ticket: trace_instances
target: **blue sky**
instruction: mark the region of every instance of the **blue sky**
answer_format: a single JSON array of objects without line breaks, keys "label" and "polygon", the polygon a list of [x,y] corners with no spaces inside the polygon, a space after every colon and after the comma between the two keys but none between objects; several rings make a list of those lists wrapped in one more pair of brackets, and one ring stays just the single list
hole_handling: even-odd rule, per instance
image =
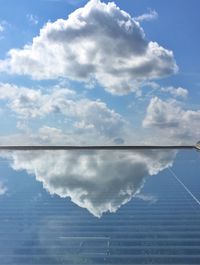
[{"label": "blue sky", "polygon": [[[198,12],[200,5],[199,0],[185,1],[178,0],[167,2],[157,0],[115,1],[116,7],[123,14],[123,10],[130,15],[129,22],[138,24],[133,28],[140,31],[134,35],[122,26],[116,27],[117,16],[114,12],[104,8],[103,2],[92,1],[84,30],[88,30],[91,21],[96,27],[96,31],[86,36],[80,31],[74,35],[69,35],[69,27],[65,29],[67,38],[61,40],[59,35],[62,26],[55,21],[62,19],[67,26],[68,16],[78,8],[83,6],[83,11],[89,10],[88,1],[51,0],[29,1],[21,1],[1,0],[0,21],[0,71],[1,95],[0,99],[1,119],[3,125],[1,129],[2,141],[13,142],[17,141],[26,143],[43,142],[63,143],[73,143],[77,141],[81,143],[95,143],[99,142],[108,143],[115,143],[117,139],[121,139],[123,143],[156,142],[161,137],[165,143],[184,142],[192,143],[198,140],[200,132],[198,126],[200,121],[199,100],[200,94],[199,90],[200,82],[199,74],[200,64],[198,59],[199,41],[198,27],[200,20]],[[45,32],[42,36],[38,46],[34,49],[33,38],[39,36],[41,28]],[[50,24],[48,31],[56,35],[49,42],[46,24],[49,20]],[[157,42],[156,53],[147,45],[152,42]],[[29,45],[28,55],[24,55],[25,45]],[[92,57],[95,62],[89,60],[89,56],[93,56],[92,49],[98,58]],[[62,47],[60,50],[53,47],[59,42]],[[93,15],[98,4],[98,16]],[[76,22],[71,20],[69,24],[72,28]],[[41,46],[50,47],[47,54],[47,49],[42,50]],[[14,48],[15,55],[7,55]],[[34,59],[34,65],[30,65],[29,59]],[[53,26],[58,25],[56,34]],[[76,41],[77,34],[82,38]],[[158,54],[164,48],[163,55]],[[116,62],[123,62],[119,67]],[[104,15],[110,18],[107,22]],[[109,36],[109,32],[113,32],[113,36]],[[63,92],[66,88],[70,93]],[[145,37],[140,36],[144,31]],[[101,61],[108,60],[107,64]],[[108,1],[104,1],[108,7]],[[107,65],[110,59],[111,65]]]}]

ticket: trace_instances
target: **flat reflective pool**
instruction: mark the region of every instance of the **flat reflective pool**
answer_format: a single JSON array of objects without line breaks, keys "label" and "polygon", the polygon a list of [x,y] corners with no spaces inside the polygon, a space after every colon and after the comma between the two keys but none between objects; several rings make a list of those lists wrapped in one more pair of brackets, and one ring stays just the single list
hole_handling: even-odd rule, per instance
[{"label": "flat reflective pool", "polygon": [[199,188],[200,166],[200,153],[193,150],[170,150],[110,151],[84,151],[9,151],[0,153],[1,160],[0,165],[0,265],[16,265],[35,264],[39,265],[56,264],[175,264],[200,264],[200,192]]}]

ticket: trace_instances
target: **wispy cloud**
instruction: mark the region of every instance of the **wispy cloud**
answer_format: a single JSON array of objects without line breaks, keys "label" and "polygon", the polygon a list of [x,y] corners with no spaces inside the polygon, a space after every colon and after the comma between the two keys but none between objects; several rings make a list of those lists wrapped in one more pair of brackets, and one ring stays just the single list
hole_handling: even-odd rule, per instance
[{"label": "wispy cloud", "polygon": [[164,92],[170,93],[171,95],[176,97],[187,98],[188,94],[188,90],[184,88],[180,87],[178,87],[176,88],[172,86],[167,86],[169,87],[161,87],[161,91]]},{"label": "wispy cloud", "polygon": [[1,21],[0,22],[0,40],[6,39],[5,38],[5,34],[6,30],[9,25],[9,23],[7,21],[3,20]]},{"label": "wispy cloud", "polygon": [[0,23],[0,32],[3,32],[5,29],[2,23]]},{"label": "wispy cloud", "polygon": [[27,16],[26,16],[28,20],[31,25],[37,25],[39,22],[39,20],[37,16],[32,14],[27,14]]},{"label": "wispy cloud", "polygon": [[154,20],[158,18],[158,14],[155,10],[151,10],[151,8],[148,13],[145,13],[137,17],[135,17],[135,20],[139,22],[148,21]]},{"label": "wispy cloud", "polygon": [[178,98],[186,99],[188,95],[188,89],[182,87],[166,86],[162,86],[159,84],[155,82],[147,82],[143,84],[143,86],[152,88],[154,92],[158,91],[169,94],[173,97]]},{"label": "wispy cloud", "polygon": [[0,181],[0,195],[4,195],[7,191],[7,189],[5,185]]},{"label": "wispy cloud", "polygon": [[0,20],[0,33],[6,32],[5,31],[7,26],[9,25],[7,21],[6,20],[2,20],[1,22]]}]

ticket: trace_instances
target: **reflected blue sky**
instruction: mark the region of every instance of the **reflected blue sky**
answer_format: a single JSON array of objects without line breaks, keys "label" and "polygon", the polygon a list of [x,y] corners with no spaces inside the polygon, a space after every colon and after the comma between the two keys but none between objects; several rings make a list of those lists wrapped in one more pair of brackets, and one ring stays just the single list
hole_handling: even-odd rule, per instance
[{"label": "reflected blue sky", "polygon": [[[89,210],[78,206],[68,197],[62,198],[56,194],[51,195],[47,189],[43,187],[44,182],[36,180],[35,174],[28,174],[26,170],[14,171],[11,160],[1,159],[0,181],[7,190],[4,195],[0,195],[0,254],[2,264],[87,264],[150,264],[161,264],[165,263],[172,264],[198,264],[200,260],[199,250],[200,246],[200,207],[189,194],[180,184],[167,168],[152,176],[145,176],[145,183],[140,192],[125,204],[120,207],[115,213],[106,212],[99,218],[95,217]],[[176,156],[171,169],[176,175],[187,187],[198,200],[200,199],[199,188],[200,157],[197,151],[181,151]],[[113,168],[115,161],[116,153],[113,157]],[[136,173],[132,171],[133,181]],[[54,159],[62,159],[57,155]]]}]

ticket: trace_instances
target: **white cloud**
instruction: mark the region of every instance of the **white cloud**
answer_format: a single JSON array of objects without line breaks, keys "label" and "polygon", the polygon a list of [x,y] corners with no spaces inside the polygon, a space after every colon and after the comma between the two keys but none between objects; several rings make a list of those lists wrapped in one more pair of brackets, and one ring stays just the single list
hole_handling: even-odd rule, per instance
[{"label": "white cloud", "polygon": [[68,145],[83,144],[83,140],[85,136],[79,135],[76,133],[71,133],[69,132],[67,133],[62,130],[58,128],[47,126],[40,127],[36,132],[32,131],[27,125],[27,124],[22,121],[20,125],[20,122],[18,125],[23,131],[19,133],[15,133],[4,135],[0,137],[0,145],[41,145],[64,145],[62,144]]},{"label": "white cloud", "polygon": [[155,10],[151,10],[151,8],[148,13],[145,13],[137,17],[135,17],[135,20],[139,22],[148,21],[154,20],[158,18],[158,14]]},{"label": "white cloud", "polygon": [[0,61],[0,71],[6,71],[12,74],[23,74],[28,75],[35,79],[55,79],[59,77],[67,78],[71,80],[82,81],[86,83],[92,83],[97,82],[108,91],[114,94],[125,94],[131,91],[137,91],[139,87],[134,85],[145,80],[149,80],[169,75],[177,71],[177,66],[172,52],[160,46],[155,42],[149,42],[146,38],[143,30],[137,21],[134,20],[130,15],[119,8],[113,3],[104,4],[98,0],[91,0],[83,7],[70,14],[67,19],[59,19],[54,22],[49,22],[40,30],[40,35],[34,38],[32,44],[25,45],[23,49],[13,49],[9,51],[7,59]]},{"label": "white cloud", "polygon": [[172,86],[168,86],[170,87],[161,87],[161,91],[163,92],[167,92],[171,94],[172,96],[176,97],[187,98],[188,94],[188,90],[184,88],[180,87],[176,88]]},{"label": "white cloud", "polygon": [[[123,119],[121,115],[111,109],[103,102],[99,100],[90,100],[86,98],[82,98],[73,91],[65,88],[57,88],[48,93],[45,93],[40,90],[29,89],[24,87],[18,87],[14,85],[6,84],[0,84],[0,100],[5,100],[9,109],[16,113],[18,118],[25,119],[45,117],[51,114],[59,114],[63,116],[62,121],[70,117],[73,127],[81,133],[81,131],[94,131],[96,136],[104,136],[113,139],[120,137],[127,126],[127,122]],[[20,123],[20,127],[24,124]]]},{"label": "white cloud", "polygon": [[152,195],[144,194],[141,192],[138,194],[137,193],[135,197],[144,201],[150,202],[152,204],[157,202],[158,200],[158,198],[157,197]]},{"label": "white cloud", "polygon": [[155,82],[144,82],[143,85],[145,87],[149,87],[153,89],[155,91],[160,91],[164,93],[167,93],[176,98],[179,97],[179,98],[183,98],[183,99],[187,98],[188,94],[188,90],[187,89],[182,87],[166,86],[162,86],[159,84]]},{"label": "white cloud", "polygon": [[148,175],[155,175],[166,168],[172,165],[175,154],[174,152],[157,151],[149,150],[150,151],[127,152],[117,151],[113,152],[108,151],[88,152],[74,151],[38,152],[34,151],[0,154],[12,160],[12,168],[16,170],[25,170],[30,174],[34,174],[37,180],[42,182],[44,188],[52,194],[56,194],[63,198],[70,197],[73,202],[81,207],[85,208],[99,218],[104,212],[114,212],[122,205],[126,203],[140,192]]},{"label": "white cloud", "polygon": [[[176,100],[163,101],[157,97],[152,98],[148,107],[146,115],[143,121],[143,128],[134,128],[134,124],[130,124],[125,118],[115,111],[111,109],[103,102],[99,100],[93,100],[85,98],[85,96],[77,95],[75,91],[66,88],[56,87],[48,91],[37,90],[13,85],[0,83],[0,101],[4,101],[8,109],[15,113],[16,117],[17,128],[23,131],[23,133],[6,136],[0,139],[0,142],[9,144],[17,142],[31,144],[40,144],[42,140],[47,144],[135,144],[152,144],[158,141],[161,145],[161,139],[163,144],[172,144],[178,141],[180,143],[186,141],[194,143],[198,140],[200,132],[198,126],[200,119],[200,112],[192,110],[184,110]],[[179,97],[187,94],[187,90],[170,87],[160,87],[157,83],[153,84],[155,89],[170,94],[175,91],[180,91]],[[34,131],[31,131],[33,123],[38,123]],[[41,123],[46,124],[41,128]],[[154,137],[152,141],[152,133]],[[148,128],[152,131],[146,130]]]},{"label": "white cloud", "polygon": [[26,16],[30,24],[35,25],[37,25],[39,22],[38,17],[35,15],[31,14],[27,14],[27,16]]},{"label": "white cloud", "polygon": [[143,127],[148,128],[152,128],[154,136],[158,138],[160,145],[162,141],[165,145],[170,141],[171,143],[194,144],[199,140],[200,130],[200,110],[192,110],[184,109],[176,100],[172,100],[164,101],[157,97],[152,98],[148,107],[146,115],[143,121]]},{"label": "white cloud", "polygon": [[44,93],[39,89],[32,89],[25,87],[20,87],[6,83],[0,83],[0,100],[6,100],[8,103],[8,107],[13,111],[23,118],[32,118],[41,117],[47,115],[52,112],[58,111],[62,111],[62,107],[67,107],[71,100],[75,94],[75,92],[71,90],[67,89],[56,89],[52,92],[48,94],[49,93]]},{"label": "white cloud", "polygon": [[[84,130],[79,129],[71,130],[67,127],[67,129],[53,126],[53,124],[49,125],[45,125],[33,130],[30,125],[22,121],[21,123],[17,124],[20,128],[21,131],[7,134],[0,137],[0,145],[47,145],[45,146],[52,145],[110,145],[117,144],[115,145],[123,144],[127,141],[126,129],[123,133],[123,127],[120,131],[116,131],[113,135],[113,137],[106,135],[100,134],[97,130],[91,129],[82,129]],[[134,139],[134,143],[137,143],[133,135],[134,131],[130,131],[131,135]]]}]

